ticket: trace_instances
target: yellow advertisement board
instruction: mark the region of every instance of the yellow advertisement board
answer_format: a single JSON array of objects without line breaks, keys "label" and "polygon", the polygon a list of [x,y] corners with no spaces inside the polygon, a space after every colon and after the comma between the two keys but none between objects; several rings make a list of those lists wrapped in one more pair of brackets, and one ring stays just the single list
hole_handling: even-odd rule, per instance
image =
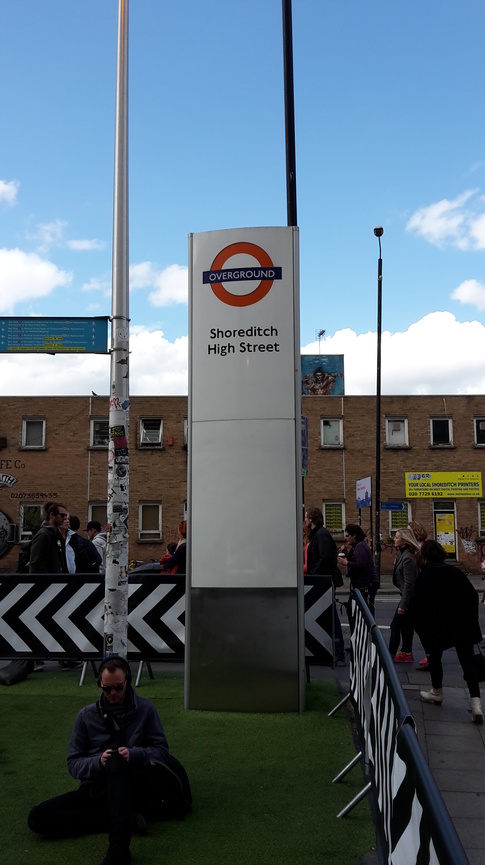
[{"label": "yellow advertisement board", "polygon": [[473,498],[482,496],[482,487],[481,472],[431,472],[425,473],[405,472],[406,498],[431,498],[435,499],[446,498]]},{"label": "yellow advertisement board", "polygon": [[454,513],[451,512],[435,513],[435,531],[436,539],[443,547],[449,555],[456,555],[455,532],[455,518]]}]

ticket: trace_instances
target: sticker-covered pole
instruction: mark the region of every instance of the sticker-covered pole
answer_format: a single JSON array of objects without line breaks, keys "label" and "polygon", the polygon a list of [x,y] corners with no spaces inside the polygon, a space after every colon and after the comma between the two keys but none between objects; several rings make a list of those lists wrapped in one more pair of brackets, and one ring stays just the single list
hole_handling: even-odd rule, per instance
[{"label": "sticker-covered pole", "polygon": [[115,654],[127,656],[128,602],[128,527],[129,505],[129,263],[128,200],[128,0],[119,0],[116,93],[113,231],[111,362],[110,371],[109,433],[107,513],[108,526],[105,587],[104,642],[105,657]]}]

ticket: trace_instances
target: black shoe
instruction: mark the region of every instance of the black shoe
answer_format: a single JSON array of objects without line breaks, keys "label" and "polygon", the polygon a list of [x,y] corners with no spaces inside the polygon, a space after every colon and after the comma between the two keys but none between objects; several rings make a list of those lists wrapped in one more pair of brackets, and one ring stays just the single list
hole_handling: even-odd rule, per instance
[{"label": "black shoe", "polygon": [[101,863],[101,865],[128,865],[131,861],[131,852],[128,844],[119,842],[111,842],[104,858]]}]

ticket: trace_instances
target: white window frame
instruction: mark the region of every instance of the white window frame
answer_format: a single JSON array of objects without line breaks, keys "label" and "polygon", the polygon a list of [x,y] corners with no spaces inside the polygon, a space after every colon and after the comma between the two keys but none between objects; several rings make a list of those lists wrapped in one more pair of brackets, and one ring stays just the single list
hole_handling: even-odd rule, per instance
[{"label": "white window frame", "polygon": [[43,520],[43,506],[40,504],[34,504],[26,503],[20,505],[20,536],[19,541],[22,542],[31,540],[33,536],[32,530],[26,529],[25,526],[25,511],[27,508],[32,509],[37,509],[39,514],[39,524],[41,524]]},{"label": "white window frame", "polygon": [[[24,417],[22,421],[22,449],[45,449],[46,422],[45,418],[39,417]],[[27,425],[30,423],[42,424],[42,444],[27,444]]]},{"label": "white window frame", "polygon": [[[343,445],[343,418],[339,417],[325,417],[321,416],[321,448],[341,448]],[[324,427],[330,423],[334,424],[338,424],[338,440],[330,443],[324,442]]]},{"label": "white window frame", "polygon": [[394,510],[395,511],[389,510],[389,536],[393,539],[399,529],[406,528],[412,519],[411,512],[411,505],[403,501],[404,509],[400,511]]},{"label": "white window frame", "polygon": [[[343,539],[346,521],[345,516],[345,503],[340,501],[323,501],[322,504],[323,524],[331,534],[334,539],[338,540]],[[331,507],[337,507],[341,508],[341,526],[338,530],[327,525],[328,518],[327,511]]]},{"label": "white window frame", "polygon": [[107,525],[107,502],[99,501],[93,501],[88,504],[88,521],[94,520],[101,523],[102,527]]},{"label": "white window frame", "polygon": [[[474,417],[474,439],[476,447],[485,447],[485,417]],[[483,425],[483,433],[484,441],[479,443],[478,438],[478,424]]]},{"label": "white window frame", "polygon": [[[109,418],[105,416],[106,417],[92,417],[90,420],[90,447],[96,449],[107,449],[109,446]],[[108,428],[108,437],[106,443],[95,443],[94,438],[95,438],[94,433],[95,424],[100,424],[105,423]]]},{"label": "white window frame", "polygon": [[[386,446],[392,448],[404,448],[409,447],[408,428],[408,421],[407,417],[400,416],[386,417]],[[392,428],[395,424],[403,425],[403,441],[392,441],[393,433],[398,431]]]},{"label": "white window frame", "polygon": [[[438,416],[430,417],[430,441],[431,447],[442,448],[453,447],[453,427],[452,418],[442,417]],[[436,421],[442,422],[444,421],[448,423],[448,442],[435,442],[433,438],[433,422]]]},{"label": "white window frame", "polygon": [[[152,417],[145,416],[140,417],[139,430],[139,444],[140,448],[156,448],[161,449],[163,446],[163,419],[160,417]],[[150,440],[146,437],[145,432],[147,428],[146,424],[158,424],[158,435],[157,440]]]},{"label": "white window frame", "polygon": [[[148,501],[140,501],[138,508],[138,540],[146,542],[148,541],[157,542],[162,540],[162,505],[160,502],[146,500]],[[147,529],[143,529],[143,507],[158,507],[158,530]]]},{"label": "white window frame", "polygon": [[485,537],[485,500],[478,501],[478,517],[479,537]]}]

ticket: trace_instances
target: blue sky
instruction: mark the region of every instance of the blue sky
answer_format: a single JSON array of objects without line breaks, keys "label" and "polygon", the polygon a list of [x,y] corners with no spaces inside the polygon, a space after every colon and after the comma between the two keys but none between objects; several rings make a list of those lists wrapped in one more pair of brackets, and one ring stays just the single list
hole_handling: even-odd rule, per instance
[{"label": "blue sky", "polygon": [[[383,225],[383,393],[461,393],[485,391],[485,122],[483,113],[485,5],[471,0],[463,7],[450,0],[367,3],[357,0],[293,0],[298,215],[301,265],[301,342],[304,352],[316,351],[315,330],[326,329],[322,352],[345,354],[346,393],[374,393],[377,265],[378,249],[373,226]],[[187,239],[188,233],[237,226],[286,224],[286,201],[281,0],[162,2],[158,0],[130,0],[130,235],[132,348],[131,387],[133,393],[184,393],[187,386]],[[2,132],[0,144],[0,315],[110,315],[115,80],[117,1],[23,0],[17,3],[0,2],[0,60]],[[21,357],[0,359],[0,393],[107,393],[109,386],[108,358]]]}]

